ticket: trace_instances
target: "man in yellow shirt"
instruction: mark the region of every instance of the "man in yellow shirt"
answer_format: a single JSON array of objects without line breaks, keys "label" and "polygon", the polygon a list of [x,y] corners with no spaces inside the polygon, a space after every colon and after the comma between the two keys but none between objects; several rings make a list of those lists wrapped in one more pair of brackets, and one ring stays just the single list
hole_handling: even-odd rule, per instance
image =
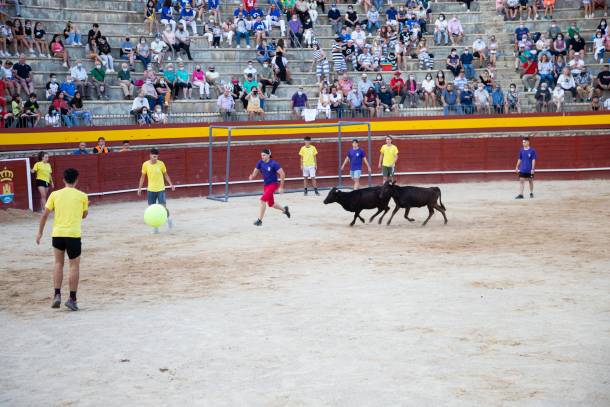
[{"label": "man in yellow shirt", "polygon": [[380,150],[380,155],[378,167],[382,169],[383,183],[389,180],[392,181],[394,180],[395,165],[397,160],[398,154],[398,148],[392,144],[392,136],[386,136],[386,144],[383,145]]},{"label": "man in yellow shirt", "polygon": [[310,178],[314,189],[315,195],[319,195],[316,182],[317,158],[318,153],[316,147],[311,144],[311,137],[307,136],[304,139],[304,146],[301,147],[299,151],[300,161],[300,167],[303,173],[304,181],[304,195],[308,195],[308,178]]},{"label": "man in yellow shirt", "polygon": [[[150,159],[142,164],[141,175],[137,193],[139,197],[146,177],[148,178],[147,196],[148,204],[150,205],[158,203],[166,207],[168,218],[168,227],[171,229],[173,225],[172,221],[169,217],[170,213],[166,206],[165,184],[164,179],[174,192],[175,188],[167,172],[165,164],[159,159],[159,150],[156,148],[152,148],[150,154]],[[154,234],[159,232],[158,228],[154,228]]]},{"label": "man in yellow shirt", "polygon": [[73,311],[78,311],[76,295],[78,286],[81,250],[81,225],[82,219],[86,218],[88,213],[88,196],[75,188],[78,177],[78,170],[71,168],[64,170],[64,180],[65,188],[52,192],[46,204],[44,212],[40,222],[36,241],[39,245],[42,237],[47,220],[51,211],[55,212],[52,234],[52,245],[54,249],[55,264],[53,277],[55,290],[52,308],[59,308],[61,303],[61,291],[65,254],[67,253],[69,261],[69,280],[70,298],[64,305]]}]

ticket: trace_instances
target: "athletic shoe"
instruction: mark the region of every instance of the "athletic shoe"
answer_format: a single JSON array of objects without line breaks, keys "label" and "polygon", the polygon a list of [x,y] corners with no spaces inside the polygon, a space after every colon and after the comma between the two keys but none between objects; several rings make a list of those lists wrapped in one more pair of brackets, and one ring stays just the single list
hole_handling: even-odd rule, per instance
[{"label": "athletic shoe", "polygon": [[289,218],[291,217],[290,210],[289,212],[289,207],[287,206],[284,207],[284,211],[283,213]]},{"label": "athletic shoe", "polygon": [[530,193],[530,198],[534,198],[534,194],[532,193]]},{"label": "athletic shoe", "polygon": [[60,308],[61,302],[61,297],[58,293],[56,296],[55,294],[52,304],[52,308],[57,309],[55,308]]},{"label": "athletic shoe", "polygon": [[524,196],[521,194],[520,194],[516,196],[515,199],[524,199]]},{"label": "athletic shoe", "polygon": [[69,299],[69,300],[65,302],[65,306],[71,310],[74,311],[78,311],[79,309],[77,305],[77,302],[71,299]]},{"label": "athletic shoe", "polygon": [[316,189],[314,190],[315,194],[315,195],[319,196],[320,194],[318,190]]},{"label": "athletic shoe", "polygon": [[257,219],[253,224],[253,225],[258,226],[262,226],[262,221],[259,219]]}]

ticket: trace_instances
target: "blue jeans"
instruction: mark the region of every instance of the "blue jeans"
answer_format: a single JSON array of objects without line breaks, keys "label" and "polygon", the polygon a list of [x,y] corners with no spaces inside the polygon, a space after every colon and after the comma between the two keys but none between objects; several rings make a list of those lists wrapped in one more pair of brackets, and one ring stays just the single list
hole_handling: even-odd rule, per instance
[{"label": "blue jeans", "polygon": [[74,125],[78,125],[78,122],[84,122],[85,125],[90,126],[92,125],[92,118],[90,112],[86,111],[74,111],[72,112],[72,116],[71,118]]},{"label": "blue jeans", "polygon": [[146,70],[151,60],[151,57],[144,57],[140,55],[136,54],[135,59],[141,61],[142,65],[143,63],[144,70]]},{"label": "blue jeans", "polygon": [[166,200],[165,191],[161,191],[155,192],[148,191],[147,194],[147,200],[149,205],[151,205],[157,203],[164,205],[166,204]]},{"label": "blue jeans", "polygon": [[76,43],[80,43],[81,39],[81,34],[79,33],[70,32],[66,41],[66,45],[72,45]]},{"label": "blue jeans", "polygon": [[463,114],[462,108],[461,105],[455,104],[453,105],[448,105],[444,106],[444,115],[448,115],[450,111],[453,111],[460,115]]},{"label": "blue jeans", "polygon": [[538,74],[540,78],[539,84],[543,82],[546,82],[550,88],[554,86],[554,78],[552,74],[544,74],[540,73]]},{"label": "blue jeans", "polygon": [[65,126],[69,128],[73,126],[73,123],[71,117],[68,115],[62,115],[62,119],[64,123]]},{"label": "blue jeans", "polygon": [[377,10],[377,11],[381,12],[382,6],[383,8],[383,0],[374,0],[374,4]]},{"label": "blue jeans", "polygon": [[370,32],[372,32],[372,28],[375,27],[375,31],[380,30],[380,23],[378,22],[372,23],[374,22],[368,21],[367,26],[367,30]]},{"label": "blue jeans", "polygon": [[439,45],[441,42],[441,38],[442,38],[445,45],[447,45],[449,41],[448,35],[446,31],[444,32],[435,32],[434,35],[434,40],[436,45]]},{"label": "blue jeans", "polygon": [[152,111],[156,105],[158,105],[163,106],[164,102],[165,99],[163,95],[159,95],[156,99],[154,97],[150,96],[146,96],[146,98],[148,101],[150,110]]},{"label": "blue jeans", "polygon": [[249,46],[250,44],[250,38],[249,33],[236,32],[236,42],[237,46],[240,46],[241,44],[241,39],[242,37],[245,38],[246,45]]},{"label": "blue jeans", "polygon": [[475,74],[475,69],[474,69],[472,64],[463,64],[464,71],[465,73],[465,77],[470,80],[474,78],[476,73]]},{"label": "blue jeans", "polygon": [[[466,114],[472,114],[474,111],[474,106],[472,105],[462,105],[463,109],[463,113]],[[446,112],[445,114],[447,114]]]}]

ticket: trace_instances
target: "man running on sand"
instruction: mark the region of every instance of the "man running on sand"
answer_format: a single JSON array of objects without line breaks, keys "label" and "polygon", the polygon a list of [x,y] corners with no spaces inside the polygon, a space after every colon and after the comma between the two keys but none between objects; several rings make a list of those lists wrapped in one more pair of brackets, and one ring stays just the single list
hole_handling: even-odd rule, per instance
[{"label": "man running on sand", "polygon": [[78,311],[76,294],[78,286],[81,249],[81,225],[82,219],[86,218],[88,213],[88,196],[75,188],[79,174],[76,169],[69,168],[64,171],[64,188],[51,193],[46,203],[44,212],[40,221],[38,233],[36,237],[36,243],[40,244],[46,223],[51,211],[55,211],[52,233],[52,245],[54,249],[55,264],[53,276],[54,286],[54,297],[51,308],[59,308],[61,304],[61,291],[65,254],[67,253],[69,261],[69,283],[70,295],[69,299],[64,305],[73,311]]},{"label": "man running on sand", "polygon": [[[274,201],[274,193],[277,189],[280,194],[284,192],[285,173],[279,163],[271,159],[271,153],[270,149],[263,149],[261,153],[261,160],[258,161],[255,168],[249,178],[251,181],[258,175],[259,171],[262,173],[264,186],[263,194],[260,199],[260,204],[259,217],[254,223],[255,226],[262,226],[262,222],[266,209],[266,205],[275,209],[279,210],[289,218],[291,217],[288,206],[284,206]],[[278,184],[278,174],[280,179]]]}]

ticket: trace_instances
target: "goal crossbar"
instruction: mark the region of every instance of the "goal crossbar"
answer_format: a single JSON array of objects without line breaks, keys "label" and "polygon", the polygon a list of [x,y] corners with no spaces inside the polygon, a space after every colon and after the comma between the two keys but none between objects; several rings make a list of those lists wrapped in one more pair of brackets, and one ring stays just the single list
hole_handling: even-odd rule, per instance
[{"label": "goal crossbar", "polygon": [[[337,128],[338,157],[337,172],[337,176],[321,177],[322,178],[338,178],[338,187],[342,188],[342,173],[341,168],[343,156],[342,145],[343,128],[348,127],[363,126],[367,128],[367,142],[368,152],[372,151],[372,141],[371,126],[370,122],[340,121],[336,123],[331,123],[304,125],[238,125],[234,126],[228,125],[210,125],[208,128],[208,136],[209,140],[208,149],[209,170],[208,179],[208,194],[207,199],[225,202],[231,197],[236,197],[258,195],[259,193],[250,192],[230,193],[230,185],[239,184],[244,183],[238,180],[231,182],[230,177],[231,143],[232,144],[233,130],[289,129],[304,129]],[[213,189],[214,185],[218,185],[218,182],[213,182],[214,173],[213,168],[213,157],[214,129],[223,129],[227,130],[226,139],[226,158],[224,188],[224,193],[220,195],[215,195]],[[368,173],[368,185],[372,186],[372,174]],[[284,192],[299,192],[303,189],[291,189]],[[327,188],[318,188],[321,189],[329,189]]]}]

